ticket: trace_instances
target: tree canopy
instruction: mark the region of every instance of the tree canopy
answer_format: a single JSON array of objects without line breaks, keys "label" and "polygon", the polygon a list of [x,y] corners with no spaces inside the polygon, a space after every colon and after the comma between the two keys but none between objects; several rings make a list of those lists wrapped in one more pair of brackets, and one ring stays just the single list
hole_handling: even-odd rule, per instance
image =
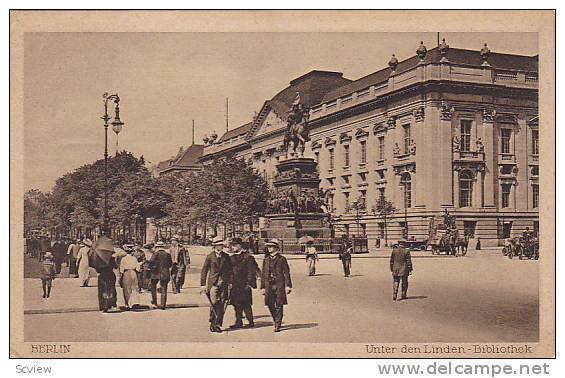
[{"label": "tree canopy", "polygon": [[[111,224],[126,225],[149,217],[154,218],[162,225],[179,226],[197,222],[203,222],[209,224],[240,224],[247,223],[264,213],[269,194],[268,186],[263,177],[255,171],[251,165],[243,160],[232,157],[217,160],[205,165],[199,173],[172,173],[155,179],[144,165],[143,157],[137,158],[128,152],[124,151],[108,159],[108,205]],[[64,232],[72,228],[91,229],[103,223],[104,179],[104,160],[98,160],[93,163],[83,165],[76,170],[59,177],[51,193],[43,193],[37,190],[29,190],[24,197],[24,219],[26,231],[39,228]]]}]

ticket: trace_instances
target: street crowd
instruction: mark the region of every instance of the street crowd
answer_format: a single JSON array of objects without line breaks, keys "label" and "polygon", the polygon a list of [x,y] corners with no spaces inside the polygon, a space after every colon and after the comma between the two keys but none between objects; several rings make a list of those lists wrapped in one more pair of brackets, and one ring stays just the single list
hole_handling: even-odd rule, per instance
[{"label": "street crowd", "polygon": [[[125,310],[141,309],[140,293],[151,292],[151,308],[165,310],[167,306],[167,291],[170,283],[174,294],[181,293],[190,261],[188,248],[179,242],[179,236],[173,236],[168,246],[162,241],[142,245],[133,243],[115,247],[110,239],[102,237],[95,244],[88,238],[72,240],[57,239],[51,242],[46,238],[26,242],[26,253],[41,260],[42,267],[41,274],[44,298],[50,298],[53,279],[61,273],[63,262],[67,265],[69,276],[78,277],[80,287],[88,287],[94,269],[97,273],[99,310],[105,313],[122,312],[118,309],[116,285],[122,288]],[[268,240],[265,244],[265,255],[261,269],[251,252],[255,249],[239,237],[226,240],[217,235],[210,240],[212,250],[206,257],[200,273],[200,293],[206,296],[210,306],[209,318],[210,332],[219,333],[227,329],[244,328],[244,316],[247,321],[246,328],[254,327],[252,289],[259,289],[272,317],[275,332],[280,332],[283,319],[284,306],[288,304],[288,296],[292,291],[292,281],[288,261],[281,253],[281,242],[277,239]],[[408,278],[412,271],[410,252],[401,245],[406,241],[402,240],[393,249],[390,259],[390,267],[393,277],[393,300],[397,299],[401,287],[401,299],[407,298]],[[352,247],[345,238],[338,250],[345,277],[351,276]],[[304,247],[308,276],[316,276],[316,261],[320,260],[312,241],[307,241]],[[93,259],[97,247],[112,250],[111,258],[103,264],[96,264]],[[223,328],[224,315],[229,305],[233,306],[236,322],[228,328]],[[104,239],[109,244],[103,247]]]}]

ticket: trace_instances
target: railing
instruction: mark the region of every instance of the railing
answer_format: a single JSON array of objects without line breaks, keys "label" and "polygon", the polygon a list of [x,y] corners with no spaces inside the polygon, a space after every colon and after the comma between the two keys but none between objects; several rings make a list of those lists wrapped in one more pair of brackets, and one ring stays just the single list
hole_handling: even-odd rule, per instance
[{"label": "railing", "polygon": [[[436,79],[443,74],[440,73],[440,65],[436,64],[431,64],[424,68],[424,79],[420,79],[417,70],[422,69],[421,66],[416,66],[412,69],[390,78],[375,84],[368,88],[364,88],[352,93],[345,94],[344,96],[325,104],[318,105],[312,109],[311,114],[316,116],[315,118],[347,108],[380,96],[392,90],[396,90],[422,80],[431,80]],[[459,70],[452,71],[447,77],[448,80],[466,81],[471,80],[474,82],[508,82],[502,85],[512,85],[526,84],[530,87],[538,82],[538,72],[522,72],[507,70],[500,70],[493,73],[494,78],[489,75],[485,77],[482,67],[470,67],[466,65],[451,64],[451,66]]]},{"label": "railing", "polygon": [[526,73],[525,76],[525,81],[528,82],[537,82],[538,80],[538,74],[536,73]]},{"label": "railing", "polygon": [[[319,254],[338,254],[343,243],[343,239],[339,238],[315,238],[313,244]],[[305,254],[303,243],[299,243],[297,239],[279,239],[281,242],[281,253],[285,254],[296,255]],[[353,253],[368,253],[368,239],[365,237],[352,237],[348,239],[352,243],[353,249]],[[264,251],[265,247],[265,240],[259,240],[259,251]]]},{"label": "railing", "polygon": [[496,72],[495,80],[506,81],[516,81],[517,79],[517,72]]}]

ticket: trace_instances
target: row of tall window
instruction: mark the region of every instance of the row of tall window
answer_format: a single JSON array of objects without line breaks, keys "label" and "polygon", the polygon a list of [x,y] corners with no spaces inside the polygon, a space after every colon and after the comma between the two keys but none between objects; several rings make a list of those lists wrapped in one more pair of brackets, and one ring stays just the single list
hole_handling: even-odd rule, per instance
[{"label": "row of tall window", "polygon": [[[473,189],[474,181],[473,174],[467,170],[463,170],[459,176],[459,208],[472,207],[473,199]],[[403,202],[405,208],[412,208],[412,182],[411,175],[406,172],[401,176],[400,187],[403,197]],[[501,208],[511,208],[511,196],[512,184],[501,184]],[[539,208],[539,184],[532,184],[532,208]],[[344,193],[345,207],[349,208],[350,193],[346,192]],[[384,197],[385,193],[385,188],[378,188],[380,197]]]},{"label": "row of tall window", "polygon": [[[473,189],[473,182],[474,184],[473,174],[469,171],[465,170],[460,173],[459,178],[459,207],[472,207]],[[501,208],[511,208],[511,198],[512,184],[501,184]],[[539,208],[539,184],[532,184],[532,208]]]},{"label": "row of tall window", "polygon": [[[460,151],[467,152],[472,150],[472,130],[473,122],[470,120],[460,120]],[[504,154],[512,154],[512,138],[513,128],[503,127],[500,130],[500,151]],[[539,130],[531,130],[531,152],[534,156],[539,154]]]},{"label": "row of tall window", "polygon": [[[385,158],[385,137],[380,135],[377,139],[377,150],[378,160],[383,161]],[[360,146],[360,164],[367,164],[367,142],[364,140],[359,142]],[[344,165],[348,168],[351,164],[350,145],[343,145],[344,151]],[[334,148],[329,148],[329,169],[334,171],[335,167],[335,152]],[[410,143],[409,140],[409,133],[408,136],[405,140],[405,149],[408,151]]]}]

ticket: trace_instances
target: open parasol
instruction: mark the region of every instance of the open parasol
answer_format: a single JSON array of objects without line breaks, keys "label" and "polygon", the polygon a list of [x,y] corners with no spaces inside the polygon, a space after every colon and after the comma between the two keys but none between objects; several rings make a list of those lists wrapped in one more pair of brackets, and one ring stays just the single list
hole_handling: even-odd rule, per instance
[{"label": "open parasol", "polygon": [[299,238],[298,241],[301,244],[307,244],[309,242],[314,242],[315,240],[312,236],[306,235]]},{"label": "open parasol", "polygon": [[89,252],[89,262],[90,266],[98,270],[98,269],[103,268],[109,266],[112,256],[115,252],[112,241],[111,239],[105,236],[100,236],[102,237],[98,238],[91,248]]}]

